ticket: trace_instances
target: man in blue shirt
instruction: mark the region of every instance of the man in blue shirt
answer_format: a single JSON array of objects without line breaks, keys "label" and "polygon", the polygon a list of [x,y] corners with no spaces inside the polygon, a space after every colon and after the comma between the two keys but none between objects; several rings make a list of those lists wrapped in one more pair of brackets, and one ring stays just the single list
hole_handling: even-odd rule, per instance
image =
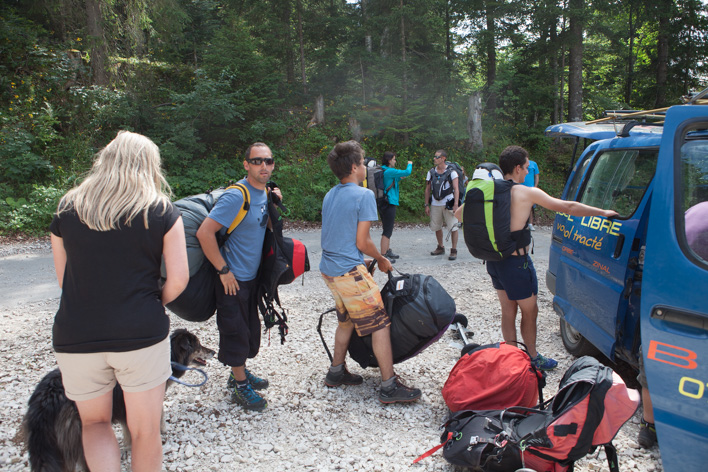
[{"label": "man in blue shirt", "polygon": [[[523,183],[526,186],[531,188],[538,187],[540,171],[538,166],[535,161],[529,160],[528,174],[527,174]],[[535,231],[534,222],[534,214],[536,205],[533,205],[530,212],[529,219],[529,228],[531,231]]]},{"label": "man in blue shirt", "polygon": [[[197,235],[205,255],[215,268],[219,276],[216,291],[217,313],[217,324],[220,336],[218,357],[221,362],[231,367],[231,372],[228,387],[233,388],[232,399],[246,409],[260,411],[267,407],[267,401],[254,391],[268,388],[268,381],[252,374],[245,366],[246,360],[257,355],[260,345],[261,325],[257,307],[256,282],[268,218],[268,199],[266,187],[274,168],[274,161],[270,148],[262,143],[255,143],[246,150],[243,164],[248,176],[239,182],[246,186],[250,194],[250,207],[245,217],[232,233],[222,248],[218,246],[216,235],[223,227],[229,227],[242,207],[244,196],[239,189],[230,189],[224,192],[198,230]],[[277,188],[274,192],[281,196]]]},{"label": "man in blue shirt", "polygon": [[367,176],[363,150],[357,141],[348,141],[336,145],[327,158],[328,164],[341,183],[328,192],[323,201],[321,242],[322,252],[320,271],[335,300],[338,324],[335,334],[335,344],[332,364],[325,378],[325,384],[329,387],[361,384],[363,380],[361,376],[349,373],[344,362],[354,328],[359,336],[371,335],[373,351],[380,369],[382,380],[379,399],[382,403],[412,402],[420,398],[421,390],[404,386],[395,374],[393,367],[390,333],[390,319],[386,313],[378,287],[365,265],[364,254],[376,259],[382,272],[390,272],[392,268],[390,261],[380,253],[370,236],[371,221],[377,221],[377,208],[373,192],[360,186]]}]

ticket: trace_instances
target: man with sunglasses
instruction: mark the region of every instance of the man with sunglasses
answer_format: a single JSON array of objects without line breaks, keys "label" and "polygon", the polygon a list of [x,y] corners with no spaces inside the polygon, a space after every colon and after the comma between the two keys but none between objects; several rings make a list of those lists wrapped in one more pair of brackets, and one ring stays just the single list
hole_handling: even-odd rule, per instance
[{"label": "man with sunglasses", "polygon": [[447,153],[443,150],[437,150],[433,158],[434,167],[429,170],[426,176],[425,199],[425,210],[430,219],[430,228],[436,234],[437,248],[429,254],[438,256],[446,253],[443,243],[443,222],[448,229],[452,231],[452,246],[448,260],[453,260],[457,259],[458,221],[453,214],[458,208],[460,191],[459,187],[460,177],[456,171],[446,163]]},{"label": "man with sunglasses", "polygon": [[[198,230],[197,235],[205,255],[213,265],[219,277],[216,291],[217,313],[217,323],[220,337],[218,359],[232,368],[227,386],[232,390],[232,400],[248,410],[261,411],[267,407],[267,401],[255,391],[268,388],[268,381],[258,377],[245,368],[246,360],[256,357],[260,347],[261,325],[257,307],[256,282],[268,218],[268,198],[266,188],[274,168],[274,160],[270,149],[265,143],[255,143],[246,150],[243,165],[248,175],[240,181],[250,192],[250,206],[246,215],[220,250],[215,234],[231,224],[242,207],[244,200],[243,193],[237,189],[229,189],[224,192]],[[280,190],[276,188],[273,192],[281,198]]]}]

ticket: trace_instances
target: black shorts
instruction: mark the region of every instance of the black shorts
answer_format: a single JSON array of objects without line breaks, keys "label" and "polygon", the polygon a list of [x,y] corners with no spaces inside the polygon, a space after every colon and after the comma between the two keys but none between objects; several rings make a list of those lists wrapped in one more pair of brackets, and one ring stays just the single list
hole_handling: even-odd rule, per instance
[{"label": "black shorts", "polygon": [[257,280],[247,281],[238,281],[239,289],[236,295],[228,295],[224,293],[224,289],[219,279],[217,279],[216,288],[217,315],[217,325],[219,332],[219,348],[218,359],[227,366],[243,366],[248,358],[254,358],[259,351],[261,336],[261,325],[258,311],[256,295]]},{"label": "black shorts", "polygon": [[504,290],[510,300],[523,300],[538,294],[538,284],[536,272],[530,257],[526,255],[522,256],[511,256],[501,261],[487,261],[486,265],[488,274],[490,275],[494,288],[498,290]]},{"label": "black shorts", "polygon": [[378,207],[380,217],[382,222],[383,230],[382,235],[390,239],[392,234],[395,218],[397,205],[386,204]]}]

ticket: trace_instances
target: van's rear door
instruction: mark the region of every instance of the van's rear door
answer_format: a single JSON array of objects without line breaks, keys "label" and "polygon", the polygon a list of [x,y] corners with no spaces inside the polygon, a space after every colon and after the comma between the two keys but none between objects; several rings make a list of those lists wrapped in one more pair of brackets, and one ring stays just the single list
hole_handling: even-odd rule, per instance
[{"label": "van's rear door", "polygon": [[664,469],[669,472],[706,470],[708,466],[708,135],[708,106],[677,106],[667,111],[649,218],[641,300],[641,318],[642,348]]},{"label": "van's rear door", "polygon": [[597,141],[591,145],[578,162],[566,188],[565,198],[605,209],[614,209],[621,217],[611,221],[601,217],[579,217],[557,214],[554,225],[549,269],[555,276],[555,291],[554,304],[567,323],[609,358],[614,359],[616,343],[624,323],[633,284],[633,272],[636,268],[645,228],[644,223],[649,200],[651,182],[655,172],[660,134]]}]

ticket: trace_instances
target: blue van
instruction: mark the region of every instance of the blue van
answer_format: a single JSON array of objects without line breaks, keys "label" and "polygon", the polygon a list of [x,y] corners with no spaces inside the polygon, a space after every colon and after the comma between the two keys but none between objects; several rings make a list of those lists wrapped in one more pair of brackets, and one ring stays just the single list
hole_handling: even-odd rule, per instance
[{"label": "blue van", "polygon": [[605,122],[566,123],[547,127],[545,134],[550,137],[573,137],[577,143],[592,140],[572,167],[562,198],[617,211],[620,216],[613,219],[557,214],[554,222],[546,282],[554,297],[553,306],[560,318],[560,332],[566,349],[575,356],[601,353],[612,360],[622,359],[636,368],[642,353],[651,396],[664,469],[668,471],[702,471],[708,469],[708,107],[701,99],[708,89],[684,105],[675,106],[640,123],[628,120],[626,115]]}]

